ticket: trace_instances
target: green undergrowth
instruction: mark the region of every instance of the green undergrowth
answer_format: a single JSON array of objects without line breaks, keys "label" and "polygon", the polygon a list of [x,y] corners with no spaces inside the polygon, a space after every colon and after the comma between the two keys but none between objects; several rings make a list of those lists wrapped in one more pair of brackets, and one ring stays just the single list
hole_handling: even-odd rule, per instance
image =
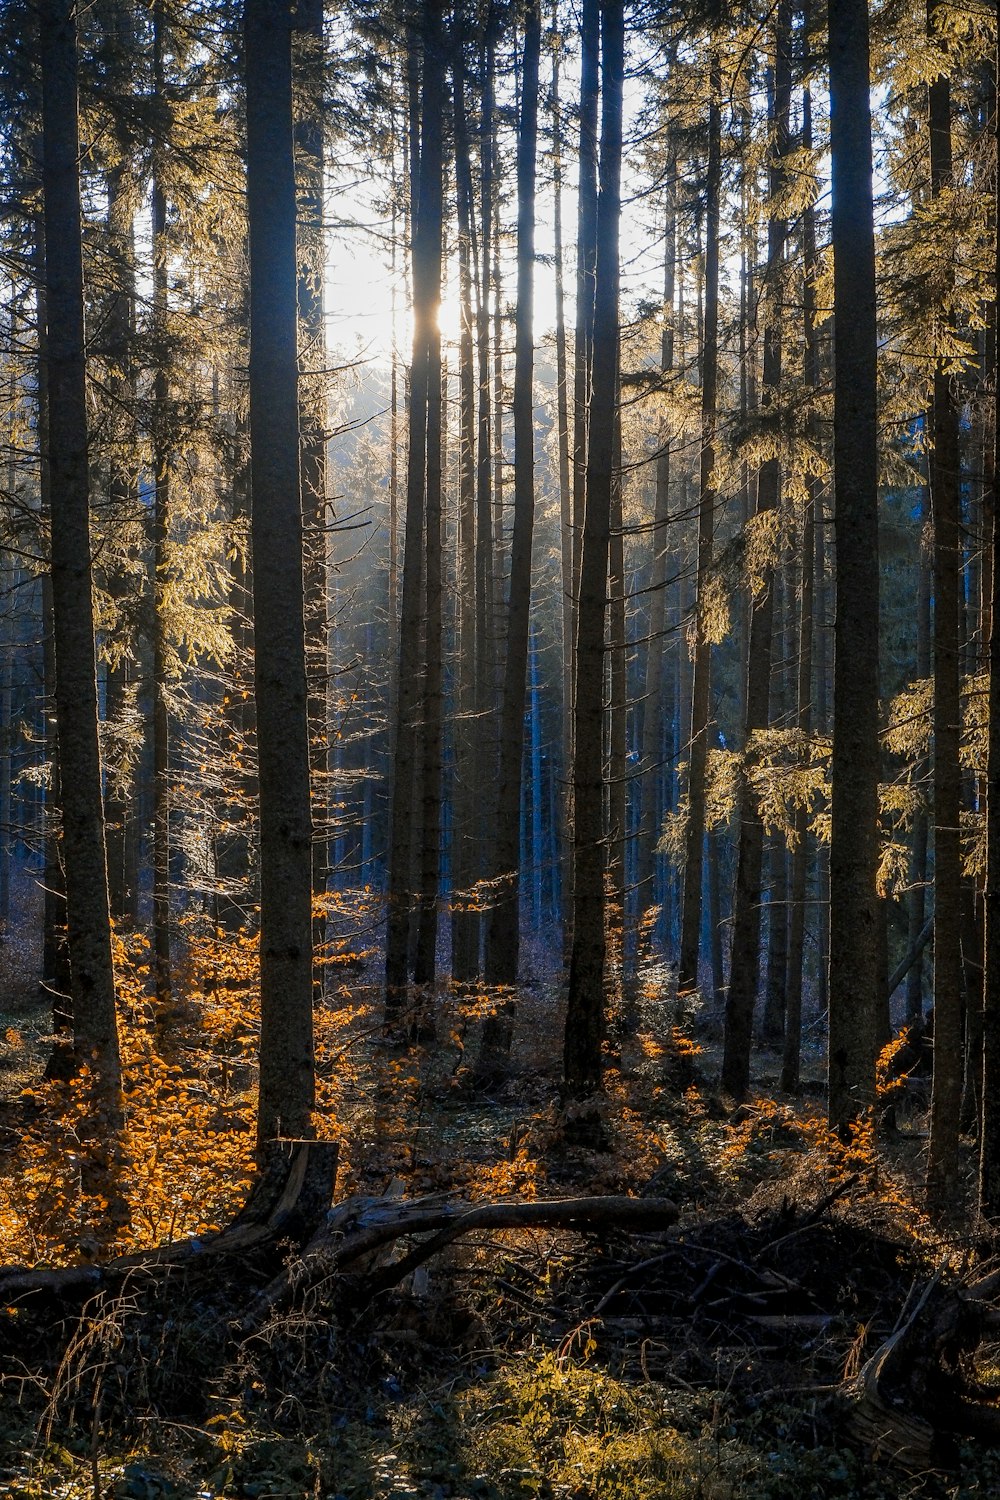
[{"label": "green undergrowth", "polygon": [[998,1493],[1000,1463],[994,1455],[966,1452],[952,1473],[910,1475],[865,1464],[850,1450],[827,1440],[834,1427],[821,1402],[786,1407],[777,1399],[752,1412],[733,1413],[721,1392],[670,1390],[657,1382],[629,1383],[589,1363],[585,1348],[571,1355],[534,1348],[490,1371],[474,1371],[431,1388],[407,1392],[388,1380],[367,1404],[329,1413],[320,1430],[293,1435],[236,1407],[202,1426],[161,1426],[128,1451],[110,1452],[99,1425],[27,1444],[10,1407],[3,1418],[0,1452],[0,1495],[16,1500],[237,1500],[538,1500],[882,1500],[922,1496],[930,1500],[962,1500]]}]

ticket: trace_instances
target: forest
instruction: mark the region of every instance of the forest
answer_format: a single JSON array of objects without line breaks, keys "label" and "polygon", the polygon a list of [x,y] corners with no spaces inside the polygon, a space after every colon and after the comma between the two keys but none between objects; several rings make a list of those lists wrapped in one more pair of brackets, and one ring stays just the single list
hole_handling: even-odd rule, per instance
[{"label": "forest", "polygon": [[0,1493],[16,1499],[751,1500],[980,1496],[1000,1491],[1000,517],[997,501],[999,50],[993,0],[12,0],[1,0],[0,62]]}]

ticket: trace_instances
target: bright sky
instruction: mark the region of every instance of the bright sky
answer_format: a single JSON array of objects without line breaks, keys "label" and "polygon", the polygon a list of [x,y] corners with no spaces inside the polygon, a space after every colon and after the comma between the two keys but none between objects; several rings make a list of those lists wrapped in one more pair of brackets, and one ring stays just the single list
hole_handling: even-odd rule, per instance
[{"label": "bright sky", "polygon": [[[396,286],[395,338],[400,358],[408,360],[409,330],[401,224],[395,279],[390,265],[391,221],[385,210],[386,184],[366,176],[363,163],[342,161],[333,165],[327,212],[330,231],[328,238],[326,305],[330,349],[363,354],[380,365],[389,361],[393,340],[393,281]],[[650,219],[659,206],[642,195],[647,185],[627,154],[623,168],[622,295],[626,306],[642,297],[659,298],[662,285],[662,246],[659,229],[650,230]],[[539,177],[536,221],[535,341],[538,345],[555,327],[554,198],[547,145],[548,121],[540,117]],[[567,324],[573,324],[576,251],[576,167],[573,152],[568,150],[563,188],[564,277]],[[512,302],[515,295],[513,162],[503,188],[503,268],[505,301]],[[442,331],[447,343],[458,344],[457,264],[451,259],[442,306]],[[642,100],[637,84],[626,90],[626,141],[637,123]],[[573,70],[563,81],[563,98],[570,97],[576,85]],[[447,231],[454,236],[454,215]]]}]

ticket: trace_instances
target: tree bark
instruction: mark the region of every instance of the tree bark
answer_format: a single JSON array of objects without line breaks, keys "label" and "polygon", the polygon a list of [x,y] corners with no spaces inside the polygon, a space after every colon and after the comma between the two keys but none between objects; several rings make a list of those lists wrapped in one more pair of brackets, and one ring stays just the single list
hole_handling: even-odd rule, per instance
[{"label": "tree bark", "polygon": [[[580,573],[586,502],[586,479],[594,340],[595,284],[597,250],[599,65],[601,17],[601,0],[584,0],[582,9],[579,112],[576,307],[574,367],[573,490],[574,579],[573,602],[575,611],[579,603]],[[574,612],[574,641],[577,633],[576,616]]]},{"label": "tree bark", "polygon": [[[908,940],[911,946],[924,926],[928,869],[928,819],[925,807],[921,804],[914,816],[909,874],[910,890],[908,904]],[[931,562],[926,544],[927,499],[926,492],[922,495],[920,537],[917,560],[918,574],[917,615],[917,677],[927,679],[931,671],[930,635],[931,631]],[[922,958],[909,970],[906,998],[907,1019],[911,1025],[923,1016],[923,988],[924,966]],[[921,776],[926,764],[922,761],[913,774]]]},{"label": "tree bark", "polygon": [[[640,772],[636,883],[640,922],[644,908],[655,902],[655,846],[662,813],[658,793],[664,779],[661,764],[665,638],[667,611],[668,526],[670,517],[671,434],[664,422],[659,433],[649,586],[648,640],[646,652]],[[663,320],[660,354],[660,372],[665,386],[672,374],[674,363],[674,308],[677,245],[676,180],[677,156],[672,152],[666,168],[664,243]]]},{"label": "tree bark", "polygon": [[[792,861],[788,980],[781,1085],[784,1092],[794,1093],[799,1089],[806,920],[806,900],[809,854],[809,809],[804,805],[796,809]],[[800,587],[796,726],[800,739],[798,756],[800,765],[806,764],[813,727],[813,654],[816,541],[816,515],[822,504],[820,479],[808,477],[802,521],[802,554]],[[804,378],[813,397],[818,392],[820,378],[816,283],[818,269],[814,206],[808,206],[803,217],[803,248]],[[802,143],[805,150],[812,150],[812,90],[803,90]],[[818,418],[812,413],[806,424],[811,441],[818,442]]]},{"label": "tree bark", "polygon": [[[601,0],[584,0],[581,15],[576,268],[575,273],[575,316],[573,372],[572,495],[572,569],[570,606],[573,674],[571,696],[575,738],[581,560],[585,522],[587,462],[592,373],[598,186],[598,133]],[[566,801],[567,872],[571,882],[566,895],[564,917],[564,955],[572,959],[575,870],[574,865],[576,844],[574,792],[575,770],[568,778]]]},{"label": "tree bark", "polygon": [[298,388],[296,202],[293,152],[291,14],[288,0],[244,0],[244,27],[247,109],[247,193],[250,281],[250,370],[251,522],[256,653],[255,670],[259,784],[261,916],[261,1019],[258,1145],[280,1135],[308,1135],[314,1096],[312,1009],[312,841],[303,576],[302,506]]},{"label": "tree bark", "polygon": [[[154,155],[151,215],[153,262],[153,316],[159,343],[153,386],[154,403],[152,440],[154,496],[152,520],[152,655],[153,845],[152,940],[155,995],[158,1008],[169,1008],[172,988],[170,937],[170,783],[169,712],[167,700],[167,551],[170,521],[171,462],[170,445],[172,424],[167,353],[168,279],[168,248],[166,240],[166,201],[162,186],[162,158],[159,149]],[[162,0],[157,0],[153,14],[153,78],[156,97],[167,107],[164,90],[163,47],[164,14]]]},{"label": "tree bark", "polygon": [[425,556],[424,571],[424,635],[425,649],[421,743],[422,783],[417,940],[414,967],[414,982],[429,987],[435,978],[441,848],[441,818],[443,755],[443,572],[442,450],[443,424],[441,336],[437,318],[441,297],[443,222],[443,124],[445,63],[440,0],[429,0],[424,31],[424,69],[421,114],[420,212],[425,300],[434,313],[426,323],[427,399],[426,464],[424,479]]},{"label": "tree bark", "polygon": [[[983,1078],[979,1176],[979,1211],[983,1219],[994,1222],[1000,1217],[1000,497],[997,493],[997,476],[1000,472],[1000,411],[997,400],[997,367],[994,371],[994,451],[991,541],[993,560],[991,575],[991,623],[987,663],[988,685],[986,844],[987,866],[984,900],[985,924],[983,1063]],[[993,82],[993,123],[997,149],[1000,153],[1000,43],[998,39]],[[994,332],[1000,336],[1000,235],[995,248],[995,292],[992,312]],[[996,213],[1000,215],[1000,176],[996,188]]]},{"label": "tree bark", "polygon": [[[472,258],[478,269],[476,320],[476,345],[478,380],[476,478],[476,710],[475,753],[479,775],[492,779],[495,775],[496,753],[496,680],[495,543],[493,524],[493,423],[490,370],[490,324],[491,250],[493,241],[495,125],[494,88],[496,13],[492,2],[488,7],[480,54],[481,117],[479,135],[480,181],[480,255]],[[484,883],[490,876],[491,837],[485,805],[481,805],[476,832],[476,876]],[[483,900],[476,900],[475,960],[478,971]]]},{"label": "tree bark", "polygon": [[78,121],[77,8],[75,0],[45,0],[40,9],[40,48],[42,87],[43,209],[45,230],[47,425],[45,436],[51,515],[51,571],[63,841],[68,938],[72,983],[74,1046],[79,1062],[89,1062],[106,1094],[111,1116],[119,1114],[120,1075],[99,742],[89,511],[88,439]]},{"label": "tree bark", "polygon": [[[959,1131],[962,1083],[961,836],[960,576],[962,555],[958,415],[952,399],[946,358],[938,357],[934,371],[931,417],[933,440],[929,464],[934,549],[933,566],[933,646],[934,690],[933,723],[934,942],[934,1053],[927,1174],[928,1201],[940,1210],[952,1199],[957,1188]],[[950,82],[943,72],[930,83],[928,94],[931,194],[933,199],[951,187],[952,171]],[[936,0],[929,0],[927,14],[928,33],[934,38],[941,9]]]},{"label": "tree bark", "polygon": [[718,367],[719,275],[719,239],[721,188],[721,76],[717,52],[713,52],[710,63],[705,223],[704,326],[702,345],[702,378],[700,492],[697,555],[697,600],[695,617],[687,789],[688,814],[686,827],[678,984],[680,994],[697,989],[701,935],[705,821],[705,792],[709,726],[711,713],[711,644],[707,635],[707,597],[714,552],[714,513],[718,497],[715,471]]},{"label": "tree bark", "polygon": [[[573,685],[575,680],[574,597],[574,545],[575,532],[571,478],[567,338],[565,306],[563,225],[563,120],[560,96],[560,69],[562,40],[558,30],[558,0],[553,0],[552,130],[554,271],[555,275],[555,316],[558,464],[560,508],[560,555],[562,666],[562,707],[561,726],[562,772],[560,866],[561,888],[560,912],[565,916],[572,885],[572,785],[570,772],[573,758]],[[569,925],[564,922],[564,937]]]},{"label": "tree bark", "polygon": [[834,442],[836,567],[836,593],[830,877],[829,1064],[829,1114],[831,1126],[842,1131],[874,1102],[875,1020],[877,1001],[877,904],[879,742],[878,737],[878,431],[876,369],[877,333],[875,283],[868,21],[867,0],[829,0],[832,214],[835,326]]},{"label": "tree bark", "polygon": [[616,403],[608,590],[609,601],[608,742],[608,934],[612,942],[612,962],[618,971],[619,983],[628,957],[627,909],[626,904],[628,847],[628,785],[627,760],[628,738],[627,661],[621,419],[620,409],[620,341],[616,362]]},{"label": "tree bark", "polygon": [[[108,382],[119,414],[115,423],[108,489],[113,524],[126,526],[138,510],[137,435],[135,417],[135,384],[132,346],[135,329],[134,213],[127,185],[127,167],[123,159],[108,174],[107,232],[112,266],[113,285],[105,315]],[[113,920],[123,926],[136,921],[138,893],[130,875],[128,854],[136,820],[134,777],[127,781],[120,771],[105,787],[105,812],[110,904]],[[129,652],[123,649],[106,670],[106,721],[119,721],[126,707],[132,664]],[[131,59],[137,47],[128,7],[121,5],[114,8],[107,29],[108,39],[117,53]],[[116,563],[106,585],[116,602],[126,600],[129,584],[123,564]],[[130,65],[117,78],[124,91],[134,83]],[[123,155],[128,143],[118,143]]]},{"label": "tree bark", "polygon": [[[297,169],[297,292],[299,327],[301,482],[303,501],[303,557],[311,796],[313,813],[312,888],[314,901],[325,896],[330,862],[329,841],[332,801],[328,699],[328,535],[326,433],[326,357],[324,315],[324,19],[324,0],[297,0],[293,62],[296,72],[296,110],[293,127]],[[326,920],[321,911],[314,911],[314,943],[318,948],[325,940]],[[313,971],[317,997],[323,992],[324,969],[317,965]]]},{"label": "tree bark", "polygon": [[[739,840],[735,891],[730,981],[727,999],[722,1084],[734,1098],[744,1099],[749,1089],[753,1020],[760,975],[762,869],[764,828],[749,777],[757,754],[757,737],[768,727],[775,598],[779,577],[774,567],[766,567],[760,590],[752,600],[747,658],[745,709],[744,766],[738,801]],[[776,208],[785,179],[785,159],[789,146],[789,112],[791,99],[790,2],[782,0],[775,17],[775,53],[771,114],[775,140],[769,170],[768,250],[765,274],[766,314],[760,400],[761,411],[777,420],[782,374],[783,301],[782,276],[788,223]],[[762,464],[758,479],[756,517],[766,516],[778,508],[781,491],[780,461],[775,455]],[[784,848],[775,852],[773,868],[779,898],[784,899]],[[771,910],[771,930],[776,937],[787,928],[787,910]]]},{"label": "tree bark", "polygon": [[604,833],[603,720],[604,655],[616,405],[619,280],[619,236],[624,56],[623,0],[603,0],[601,19],[603,97],[598,210],[593,379],[587,461],[586,509],[581,560],[577,636],[574,785],[575,829],[573,936],[564,1050],[564,1079],[570,1091],[583,1094],[600,1085],[604,1031],[605,891],[606,846]]},{"label": "tree bark", "polygon": [[476,378],[474,341],[473,268],[476,261],[473,218],[473,198],[466,112],[463,48],[459,37],[452,62],[455,127],[460,316],[459,377],[460,429],[459,437],[458,624],[457,712],[454,729],[454,772],[452,810],[452,876],[451,921],[452,978],[461,982],[474,978],[478,967],[479,923],[475,909],[476,767],[477,650],[476,501]]},{"label": "tree bark", "polygon": [[412,905],[413,812],[416,787],[416,723],[420,689],[420,625],[422,585],[429,371],[428,350],[437,313],[428,266],[425,220],[419,210],[425,154],[420,149],[420,112],[416,76],[418,37],[412,30],[409,37],[410,105],[409,109],[413,310],[413,341],[410,371],[405,530],[400,611],[399,652],[388,876],[385,970],[385,1005],[387,1020],[400,1010],[405,1000],[408,975],[409,922]]},{"label": "tree bark", "polygon": [[514,432],[514,509],[505,662],[500,727],[500,755],[494,899],[487,930],[486,977],[489,984],[513,985],[517,979],[519,954],[519,842],[526,678],[531,592],[531,561],[534,515],[533,320],[535,240],[535,195],[538,95],[541,25],[538,0],[532,0],[525,14],[521,90],[521,110],[517,148],[517,286],[513,410]]}]

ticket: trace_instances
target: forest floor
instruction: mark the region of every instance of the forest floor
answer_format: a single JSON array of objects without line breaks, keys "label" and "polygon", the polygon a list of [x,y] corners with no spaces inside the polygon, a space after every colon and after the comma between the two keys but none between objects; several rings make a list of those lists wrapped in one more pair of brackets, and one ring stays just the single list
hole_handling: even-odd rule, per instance
[{"label": "forest floor", "polygon": [[[670,1196],[681,1211],[676,1227],[653,1234],[524,1230],[468,1235],[372,1301],[357,1277],[315,1286],[248,1333],[239,1316],[275,1267],[249,1263],[97,1296],[80,1310],[0,1308],[0,1494],[15,1500],[115,1496],[126,1500],[327,1497],[331,1500],[674,1500],[789,1500],[988,1495],[1000,1491],[1000,1457],[990,1447],[926,1425],[896,1459],[876,1451],[855,1420],[869,1359],[931,1291],[964,1282],[980,1253],[968,1238],[933,1227],[920,1209],[924,1102],[918,1088],[900,1092],[897,1129],[877,1146],[869,1132],[844,1149],[827,1135],[820,1110],[821,1056],[807,1054],[803,1096],[792,1101],[774,1093],[775,1058],[761,1053],[754,1100],[735,1111],[715,1090],[718,1019],[674,1002],[666,974],[648,966],[627,1008],[615,1018],[606,1096],[582,1109],[562,1105],[557,1088],[562,1018],[557,985],[545,977],[517,992],[513,1049],[502,1075],[476,1083],[478,1040],[492,997],[451,991],[436,998],[433,1033],[420,1046],[389,1045],[374,1024],[378,995],[370,973],[351,962],[331,992],[321,1056],[343,1155],[337,1197],[445,1194],[504,1200],[623,1193]],[[68,1201],[16,1188],[41,1170],[42,1146],[67,1140],[38,1124],[55,1105],[36,1078],[45,1043],[36,1003],[15,985],[0,994],[10,1059],[0,1093],[0,1261],[23,1260],[27,1225],[44,1264],[123,1249],[155,1233],[93,1247],[58,1230]],[[187,974],[200,996],[224,996],[228,1030],[213,1032],[212,1061],[173,1051],[175,1080],[201,1069],[182,1106],[215,1089],[210,1120],[230,1137],[252,1103],[252,1079],[237,1050],[238,978],[206,980],[204,963]],[[181,1151],[170,1160],[177,1174],[170,1239],[225,1221],[245,1186],[236,1159],[212,1157],[206,1179]],[[150,1154],[159,1164],[188,1125],[176,1114]],[[1000,1352],[979,1347],[979,1379],[995,1382]],[[121,1195],[161,1193],[160,1165]],[[212,1197],[211,1179],[224,1171],[236,1179]],[[134,1024],[152,1037],[156,1020],[144,1014]]]}]

